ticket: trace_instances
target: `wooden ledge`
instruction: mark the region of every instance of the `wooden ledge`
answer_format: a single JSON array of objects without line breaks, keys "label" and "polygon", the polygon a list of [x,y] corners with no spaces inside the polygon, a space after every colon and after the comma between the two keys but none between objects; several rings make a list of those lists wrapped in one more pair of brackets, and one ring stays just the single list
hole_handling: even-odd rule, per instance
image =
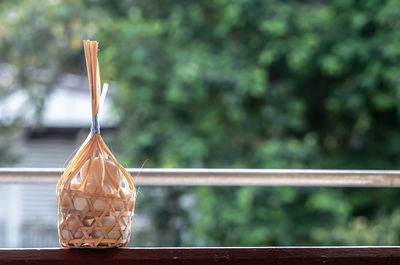
[{"label": "wooden ledge", "polygon": [[186,264],[194,265],[201,264],[292,264],[400,264],[400,247],[251,247],[247,248],[237,247],[231,248],[121,248],[101,250],[85,249],[60,249],[56,248],[36,249],[0,249],[0,264],[81,264],[85,265],[96,264]]}]

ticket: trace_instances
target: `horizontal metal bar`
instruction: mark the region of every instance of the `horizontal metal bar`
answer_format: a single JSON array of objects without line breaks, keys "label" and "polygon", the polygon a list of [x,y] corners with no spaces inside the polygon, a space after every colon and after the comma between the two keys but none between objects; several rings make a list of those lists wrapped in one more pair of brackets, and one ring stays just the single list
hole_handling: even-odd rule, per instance
[{"label": "horizontal metal bar", "polygon": [[[129,168],[128,171],[134,178],[135,182],[138,186],[320,186],[343,187],[400,187],[400,170],[309,170],[295,169],[291,170],[285,169],[214,169],[182,168],[149,168],[143,169],[133,168]],[[56,183],[64,169],[60,168],[0,168],[0,183]]]}]

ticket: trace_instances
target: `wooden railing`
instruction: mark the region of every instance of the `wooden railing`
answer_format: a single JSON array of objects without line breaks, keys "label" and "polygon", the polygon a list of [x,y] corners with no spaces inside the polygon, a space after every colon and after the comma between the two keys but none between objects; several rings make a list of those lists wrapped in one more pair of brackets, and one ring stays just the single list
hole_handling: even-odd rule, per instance
[{"label": "wooden railing", "polygon": [[363,264],[400,264],[400,248],[396,247],[306,247],[300,248],[296,247],[292,248],[278,247],[277,248],[260,247],[256,248],[121,248],[104,250],[52,249],[0,249],[0,264],[32,264],[49,264],[53,265],[64,264],[81,264],[85,265],[116,264],[120,265],[127,264],[131,265],[136,264],[145,265],[156,264],[187,264],[191,265],[204,264],[244,264],[253,265],[258,264],[293,265],[308,264],[306,265],[323,264],[350,264],[354,265]]},{"label": "wooden railing", "polygon": [[[52,249],[0,249],[0,264],[129,264],[277,264],[400,264],[400,247],[288,247],[210,248],[121,248],[104,250]],[[400,171],[336,170],[286,170],[238,169],[127,169],[133,175],[138,186],[151,185],[157,186],[180,185],[204,185],[211,186],[215,185],[234,186],[242,185],[275,186],[325,186],[348,187],[400,187]],[[0,172],[0,183],[55,183],[64,169],[2,168]]]}]

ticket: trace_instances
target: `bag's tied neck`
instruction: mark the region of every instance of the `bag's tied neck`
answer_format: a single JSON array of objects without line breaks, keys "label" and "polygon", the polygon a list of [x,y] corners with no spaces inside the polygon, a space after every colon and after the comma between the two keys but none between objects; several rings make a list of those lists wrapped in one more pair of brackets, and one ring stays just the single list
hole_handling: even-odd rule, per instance
[{"label": "bag's tied neck", "polygon": [[92,115],[91,132],[93,134],[100,134],[100,125],[98,119],[98,115]]}]

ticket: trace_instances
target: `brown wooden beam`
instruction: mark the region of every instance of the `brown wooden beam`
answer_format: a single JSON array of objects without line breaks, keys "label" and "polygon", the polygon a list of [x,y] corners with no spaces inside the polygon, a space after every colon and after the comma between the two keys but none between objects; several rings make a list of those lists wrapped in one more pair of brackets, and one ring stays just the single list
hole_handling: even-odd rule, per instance
[{"label": "brown wooden beam", "polygon": [[85,265],[96,264],[141,264],[145,265],[154,264],[188,264],[192,265],[201,264],[273,264],[277,265],[300,264],[352,264],[356,265],[361,264],[400,264],[400,247],[254,247],[244,248],[238,247],[236,248],[121,248],[101,250],[85,249],[0,249],[0,264],[55,264],[81,264]]}]

